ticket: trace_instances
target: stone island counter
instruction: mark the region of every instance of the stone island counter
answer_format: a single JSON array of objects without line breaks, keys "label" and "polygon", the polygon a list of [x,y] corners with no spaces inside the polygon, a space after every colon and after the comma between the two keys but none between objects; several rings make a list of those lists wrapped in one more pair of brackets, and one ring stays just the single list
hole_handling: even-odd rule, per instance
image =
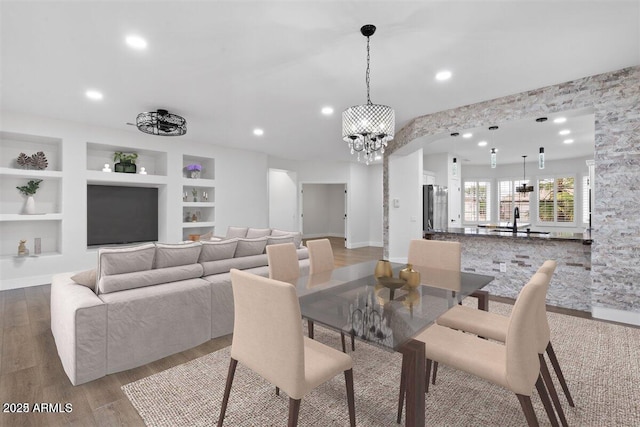
[{"label": "stone island counter", "polygon": [[485,288],[492,295],[511,298],[516,298],[521,288],[543,263],[547,259],[557,260],[558,265],[550,284],[546,300],[549,305],[591,312],[591,240],[589,234],[575,233],[558,233],[540,234],[504,232],[481,228],[458,228],[445,231],[435,231],[424,234],[426,239],[460,241],[462,249],[462,270],[495,276],[494,281]]}]

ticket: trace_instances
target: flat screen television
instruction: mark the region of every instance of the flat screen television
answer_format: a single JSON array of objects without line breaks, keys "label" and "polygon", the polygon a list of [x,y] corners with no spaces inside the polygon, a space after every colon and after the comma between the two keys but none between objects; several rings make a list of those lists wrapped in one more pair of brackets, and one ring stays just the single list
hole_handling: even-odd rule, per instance
[{"label": "flat screen television", "polygon": [[158,188],[93,185],[87,185],[87,246],[114,244],[120,244],[158,240]]}]

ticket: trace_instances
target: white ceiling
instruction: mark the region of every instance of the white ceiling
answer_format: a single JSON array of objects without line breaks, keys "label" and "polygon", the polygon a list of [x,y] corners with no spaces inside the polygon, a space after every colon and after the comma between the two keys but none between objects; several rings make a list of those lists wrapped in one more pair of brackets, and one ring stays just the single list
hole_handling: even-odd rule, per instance
[{"label": "white ceiling", "polygon": [[[640,1],[421,1],[324,1],[197,1],[39,2],[1,1],[0,6],[2,109],[138,132],[126,123],[135,121],[136,113],[163,108],[185,117],[189,124],[186,139],[265,152],[282,158],[301,159],[353,160],[341,139],[341,110],[365,102],[366,39],[358,31],[363,24],[375,24],[379,29],[371,39],[371,101],[392,106],[396,112],[396,132],[413,117],[640,64]],[[124,44],[124,37],[133,32],[148,39],[147,51],[133,51]],[[105,93],[101,102],[88,101],[83,93],[92,87]],[[451,81],[436,82],[433,75],[444,68],[454,72]],[[320,109],[327,104],[335,108],[333,117],[321,116]],[[251,134],[254,127],[265,129],[262,138]],[[159,138],[141,134],[141,138]]]}]

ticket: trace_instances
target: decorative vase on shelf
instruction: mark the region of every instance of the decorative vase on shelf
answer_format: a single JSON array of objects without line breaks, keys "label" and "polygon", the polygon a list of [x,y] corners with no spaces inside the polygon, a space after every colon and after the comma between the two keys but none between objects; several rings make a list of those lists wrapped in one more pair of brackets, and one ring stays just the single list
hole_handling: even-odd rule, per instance
[{"label": "decorative vase on shelf", "polygon": [[193,171],[189,171],[190,175],[190,178],[195,179],[199,179],[201,171],[197,170],[191,170]]},{"label": "decorative vase on shelf", "polygon": [[122,161],[114,164],[114,168],[115,172],[124,173],[136,173],[137,167],[136,169],[136,164],[131,162],[132,161]]},{"label": "decorative vase on shelf", "polygon": [[400,271],[399,275],[400,279],[404,280],[410,288],[415,288],[419,286],[420,282],[420,273],[412,269],[412,264],[407,264],[406,268]]},{"label": "decorative vase on shelf", "polygon": [[32,196],[28,196],[25,202],[23,209],[23,214],[31,215],[35,214],[35,204],[34,197]]}]

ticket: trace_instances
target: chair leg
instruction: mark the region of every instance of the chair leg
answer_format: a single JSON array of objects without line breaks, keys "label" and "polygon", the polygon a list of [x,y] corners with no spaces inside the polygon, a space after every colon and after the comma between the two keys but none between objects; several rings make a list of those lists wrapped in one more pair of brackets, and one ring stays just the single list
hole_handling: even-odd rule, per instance
[{"label": "chair leg", "polygon": [[346,353],[346,350],[345,337],[343,332],[341,332],[341,342],[342,352],[345,353]]},{"label": "chair leg", "polygon": [[520,403],[529,427],[535,427],[539,426],[539,424],[536,416],[534,410],[531,400],[530,396],[526,396],[517,394],[516,395]]},{"label": "chair leg", "polygon": [[558,397],[558,395],[552,380],[545,360],[543,355],[539,354],[541,372],[543,379],[559,418],[561,423],[563,427],[568,427],[568,423]]},{"label": "chair leg", "polygon": [[549,418],[550,422],[553,427],[559,427],[558,421],[556,417],[555,413],[550,401],[542,379],[541,375],[539,375],[536,384],[536,388],[538,392],[546,412]]},{"label": "chair leg", "polygon": [[436,361],[434,361],[433,366],[434,370],[433,368],[432,383],[434,386],[436,382],[436,378],[438,367],[438,362]]},{"label": "chair leg", "polygon": [[431,374],[432,359],[426,359],[425,374],[425,394],[428,393],[429,389],[429,382]]},{"label": "chair leg", "polygon": [[314,339],[314,323],[312,320],[308,320],[308,336],[310,339]]},{"label": "chair leg", "polygon": [[351,341],[352,351],[355,351],[355,338],[354,334],[351,334]]},{"label": "chair leg", "polygon": [[279,396],[280,395],[280,391],[279,387],[276,387],[276,396]]},{"label": "chair leg", "polygon": [[406,389],[406,378],[405,374],[407,367],[407,358],[403,356],[402,361],[402,365],[400,382],[400,386],[398,402],[397,419],[397,423],[400,424],[402,417],[402,410],[404,406],[405,395]]},{"label": "chair leg", "polygon": [[350,427],[355,427],[356,424],[355,409],[354,386],[353,381],[353,373],[352,369],[344,371],[346,387],[347,394],[348,408],[350,423]]},{"label": "chair leg", "polygon": [[233,382],[234,376],[238,361],[232,358],[231,357],[225,388],[223,400],[218,421],[218,427],[222,427],[230,394],[231,387]]},{"label": "chair leg", "polygon": [[570,393],[566,382],[553,348],[550,341],[546,348],[546,352],[549,357],[551,363],[554,368],[556,375],[560,383],[566,398],[568,402],[571,407],[575,407],[574,402]]},{"label": "chair leg", "polygon": [[301,399],[297,399],[289,398],[289,404],[288,427],[296,427],[298,422],[298,418],[301,401]]}]

